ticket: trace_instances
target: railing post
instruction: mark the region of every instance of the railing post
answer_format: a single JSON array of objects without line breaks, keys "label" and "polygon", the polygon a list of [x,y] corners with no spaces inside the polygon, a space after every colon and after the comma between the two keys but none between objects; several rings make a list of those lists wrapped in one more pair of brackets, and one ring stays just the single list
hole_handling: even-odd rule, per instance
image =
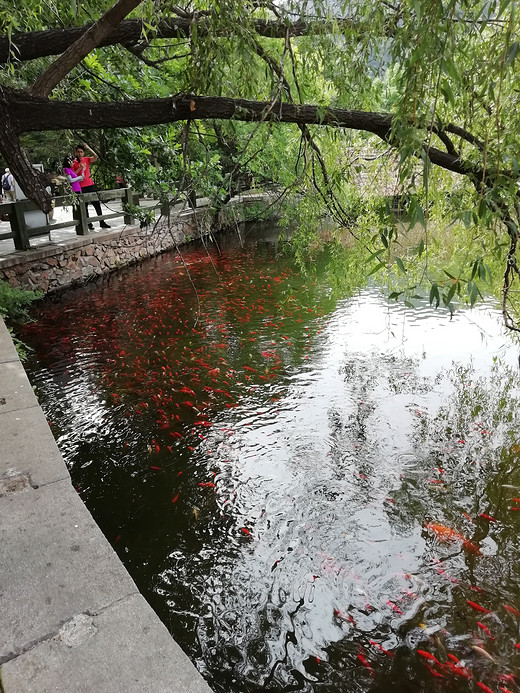
[{"label": "railing post", "polygon": [[27,227],[23,207],[23,203],[19,202],[11,203],[11,208],[9,212],[9,219],[14,238],[15,250],[30,250],[30,243],[27,231]]},{"label": "railing post", "polygon": [[[133,192],[131,187],[126,187],[124,201],[128,205],[132,205],[132,207],[134,203],[133,198]],[[124,224],[131,225],[135,224],[135,219],[129,214],[124,214]]]},{"label": "railing post", "polygon": [[76,235],[88,235],[88,218],[86,212],[86,206],[84,201],[79,198],[73,206],[73,218],[80,221],[76,228]]}]

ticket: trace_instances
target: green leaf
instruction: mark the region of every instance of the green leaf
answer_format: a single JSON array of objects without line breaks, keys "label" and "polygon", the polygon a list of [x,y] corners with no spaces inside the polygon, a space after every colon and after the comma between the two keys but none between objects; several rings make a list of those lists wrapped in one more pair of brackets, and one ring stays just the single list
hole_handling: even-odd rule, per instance
[{"label": "green leaf", "polygon": [[457,283],[453,283],[449,290],[444,299],[444,301],[446,305],[450,304],[453,298],[458,285]]},{"label": "green leaf", "polygon": [[520,44],[518,41],[514,41],[509,47],[505,62],[506,67],[509,67],[513,63],[517,56],[520,49]]},{"label": "green leaf", "polygon": [[444,97],[445,101],[455,107],[455,98],[452,89],[450,85],[446,80],[442,80],[440,87],[441,92]]},{"label": "green leaf", "polygon": [[424,241],[425,240],[421,239],[418,245],[418,250],[417,250],[419,259],[421,257],[424,251],[425,246]]},{"label": "green leaf", "polygon": [[442,60],[442,68],[445,73],[456,83],[460,83],[460,76],[456,67],[455,63],[451,57],[445,55]]},{"label": "green leaf", "polygon": [[479,291],[476,283],[472,283],[470,294],[470,304],[472,308],[476,302],[480,292]]},{"label": "green leaf", "polygon": [[382,249],[378,249],[378,250],[372,253],[367,259],[367,263],[371,262],[374,258],[378,258],[379,260],[379,256],[385,251]]},{"label": "green leaf", "polygon": [[384,267],[385,267],[385,263],[381,262],[380,262],[369,272],[367,276],[372,276],[370,275],[374,274],[380,270]]},{"label": "green leaf", "polygon": [[402,260],[400,257],[396,257],[395,260],[396,263],[398,267],[403,274],[406,274],[406,269]]},{"label": "green leaf", "polygon": [[421,226],[426,227],[426,223],[424,214],[421,204],[420,206],[418,203],[416,213],[417,211],[417,220],[420,225],[421,223]]},{"label": "green leaf", "polygon": [[430,305],[433,305],[434,300],[436,303],[436,308],[438,308],[440,303],[440,298],[438,286],[436,282],[433,282],[430,291],[429,299],[430,301]]}]

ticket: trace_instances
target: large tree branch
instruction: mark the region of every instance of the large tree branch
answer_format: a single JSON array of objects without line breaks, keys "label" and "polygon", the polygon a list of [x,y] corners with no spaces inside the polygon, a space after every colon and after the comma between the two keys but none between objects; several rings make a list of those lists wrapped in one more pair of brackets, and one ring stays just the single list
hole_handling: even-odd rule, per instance
[{"label": "large tree branch", "polygon": [[[217,119],[256,122],[262,121],[327,126],[351,129],[373,133],[385,141],[391,142],[391,132],[393,121],[391,114],[283,103],[278,103],[272,108],[272,103],[220,97],[198,96],[183,94],[164,99],[150,99],[109,103],[89,102],[70,102],[50,101],[33,97],[24,92],[13,91],[0,87],[9,97],[12,117],[18,132],[51,131],[69,128],[72,122],[77,129],[114,128],[137,127],[197,119]],[[462,160],[456,155],[430,147],[428,151],[431,162],[461,175],[479,175],[481,170],[470,163]],[[268,109],[272,110],[266,115]]]},{"label": "large tree branch", "polygon": [[[87,25],[80,27],[14,34],[10,42],[6,36],[0,37],[0,63],[5,63],[11,60],[27,61],[60,54],[65,51],[95,25]],[[115,29],[96,44],[99,47],[120,44],[133,44],[145,39],[185,38],[190,36],[193,24],[197,24],[197,35],[202,36],[212,31],[209,20],[204,17],[179,17],[160,21],[153,32],[145,28],[142,20],[124,20]],[[331,30],[332,24],[318,21],[307,22],[303,21],[292,22],[288,25],[282,21],[258,20],[253,21],[255,30],[259,35],[274,38],[284,38],[288,29],[291,36],[298,36]],[[354,20],[339,18],[334,23],[339,31],[360,27]]]},{"label": "large tree branch", "polygon": [[[68,102],[52,101],[0,86],[0,117],[4,111],[9,127],[9,132],[4,133],[4,137],[18,138],[21,133],[39,131],[54,131],[69,128],[72,122],[77,129],[120,128],[146,126],[192,120],[235,120],[247,122],[293,123],[299,126],[316,125],[357,130],[371,133],[395,147],[399,147],[399,141],[392,136],[393,119],[391,114],[294,104],[279,102],[263,102],[238,99],[181,94],[165,99],[150,99],[109,103],[89,102]],[[429,147],[425,150],[432,163],[455,173],[468,176],[473,180],[482,182],[484,177],[482,169],[478,166],[462,159],[455,153],[442,151],[434,147]],[[18,178],[24,192],[41,206],[42,199],[31,183],[31,175],[21,176],[13,167],[13,171]],[[14,163],[9,154],[0,143],[0,148],[9,164]]]},{"label": "large tree branch", "polygon": [[118,0],[101,18],[84,33],[53,63],[47,69],[36,81],[29,91],[34,95],[48,96],[57,84],[87,55],[112,33],[115,27],[136,7],[140,4],[141,0]]}]

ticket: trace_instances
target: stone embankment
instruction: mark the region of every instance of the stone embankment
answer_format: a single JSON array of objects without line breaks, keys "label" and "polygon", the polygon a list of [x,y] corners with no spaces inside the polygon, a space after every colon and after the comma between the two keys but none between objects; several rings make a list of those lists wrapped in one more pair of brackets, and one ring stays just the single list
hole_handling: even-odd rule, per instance
[{"label": "stone embankment", "polygon": [[0,260],[0,279],[8,282],[11,286],[50,293],[72,285],[82,283],[92,278],[156,255],[181,245],[194,238],[206,235],[210,232],[214,211],[207,207],[181,213],[168,223],[167,219],[149,227],[130,226],[117,230],[92,234],[88,236],[76,237],[58,244],[52,244],[11,254]]}]

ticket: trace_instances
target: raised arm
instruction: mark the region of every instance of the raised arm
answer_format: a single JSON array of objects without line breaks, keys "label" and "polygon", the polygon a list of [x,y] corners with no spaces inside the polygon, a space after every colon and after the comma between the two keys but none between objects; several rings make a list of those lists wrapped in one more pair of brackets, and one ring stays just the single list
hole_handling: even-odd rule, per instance
[{"label": "raised arm", "polygon": [[98,156],[90,146],[85,143],[84,142],[83,146],[86,153],[87,151],[91,154],[90,158],[92,163],[96,162],[99,158]]}]

